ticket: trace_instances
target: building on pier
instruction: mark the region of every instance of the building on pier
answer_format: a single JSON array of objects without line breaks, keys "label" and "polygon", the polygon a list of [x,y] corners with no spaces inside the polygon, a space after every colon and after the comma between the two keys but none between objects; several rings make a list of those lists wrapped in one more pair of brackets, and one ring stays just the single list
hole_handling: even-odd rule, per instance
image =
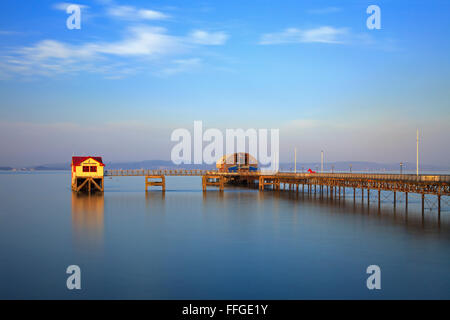
[{"label": "building on pier", "polygon": [[255,157],[252,156],[248,153],[241,152],[235,153],[222,156],[216,163],[216,167],[219,172],[235,172],[248,171],[253,172],[258,170],[258,163]]},{"label": "building on pier", "polygon": [[104,164],[101,157],[81,156],[72,156],[71,171],[71,181],[72,189],[77,192],[82,191],[88,191],[89,193],[92,191],[103,191],[104,187]]}]

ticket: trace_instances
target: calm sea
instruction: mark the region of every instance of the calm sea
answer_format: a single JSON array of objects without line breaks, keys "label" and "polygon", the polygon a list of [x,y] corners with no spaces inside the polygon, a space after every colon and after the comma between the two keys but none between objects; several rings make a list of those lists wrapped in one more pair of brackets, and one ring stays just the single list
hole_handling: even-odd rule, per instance
[{"label": "calm sea", "polygon": [[[394,212],[392,195],[383,193],[379,211],[376,191],[371,197],[371,207],[361,203],[359,193],[354,204],[350,189],[345,200],[320,199],[287,191],[276,192],[242,188],[228,188],[222,193],[212,189],[203,194],[200,177],[168,177],[166,194],[156,190],[145,194],[143,177],[118,177],[105,179],[105,195],[86,197],[74,195],[69,187],[70,174],[63,172],[0,173],[0,299],[7,299],[92,299],[302,299],[329,298],[348,299],[411,298],[450,298],[450,199],[443,197],[440,221],[437,214],[435,197],[427,196],[425,214],[422,218],[419,196],[409,195],[409,211],[405,211],[403,194],[398,196],[399,204]],[[368,265],[378,265],[381,269],[381,290],[368,290],[366,286]],[[68,290],[66,269],[70,264],[81,267],[81,290]]]}]

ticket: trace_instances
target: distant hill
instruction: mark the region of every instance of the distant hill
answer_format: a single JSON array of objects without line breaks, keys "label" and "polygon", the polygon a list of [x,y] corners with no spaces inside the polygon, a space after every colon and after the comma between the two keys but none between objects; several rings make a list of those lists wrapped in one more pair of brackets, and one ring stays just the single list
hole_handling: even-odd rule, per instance
[{"label": "distant hill", "polygon": [[175,165],[172,161],[162,160],[144,160],[146,161],[134,162],[110,163],[106,163],[106,167],[109,169],[211,169],[215,168],[215,165],[206,165],[187,164]]},{"label": "distant hill", "polygon": [[[108,162],[105,164],[107,169],[214,169],[216,165],[206,165],[186,164],[176,165],[171,162],[173,161],[161,160],[144,160],[146,161],[132,162]],[[30,170],[35,170],[39,171],[46,170],[70,170],[70,163],[59,163],[55,164],[46,164],[37,166],[27,167],[23,169]],[[12,170],[12,168],[4,170]]]}]

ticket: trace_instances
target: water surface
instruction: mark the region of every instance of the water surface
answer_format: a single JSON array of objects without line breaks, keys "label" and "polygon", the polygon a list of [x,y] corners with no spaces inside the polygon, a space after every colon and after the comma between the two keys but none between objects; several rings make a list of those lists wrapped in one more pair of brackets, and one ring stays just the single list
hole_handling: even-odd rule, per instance
[{"label": "water surface", "polygon": [[[86,197],[74,195],[69,187],[70,177],[66,172],[37,172],[33,173],[0,173],[0,299],[45,299],[49,298],[68,299],[86,298],[116,299],[295,299],[336,298],[340,299],[417,298],[450,298],[450,225],[448,199],[444,197],[440,221],[436,211],[436,199],[427,196],[425,216],[421,215],[420,198],[410,195],[408,213],[401,201],[393,211],[392,195],[383,194],[379,210],[375,191],[371,197],[372,205],[362,204],[358,195],[354,204],[350,189],[345,200],[321,199],[286,191],[276,192],[242,188],[228,188],[222,193],[212,189],[203,194],[200,177],[167,177],[167,190],[164,194],[159,191],[144,192],[144,177],[125,177],[105,178],[105,195]],[[82,271],[82,291],[69,291],[66,287],[66,267],[73,264],[79,265]],[[373,264],[380,265],[382,276],[382,290],[368,290],[366,286],[366,267]]]}]

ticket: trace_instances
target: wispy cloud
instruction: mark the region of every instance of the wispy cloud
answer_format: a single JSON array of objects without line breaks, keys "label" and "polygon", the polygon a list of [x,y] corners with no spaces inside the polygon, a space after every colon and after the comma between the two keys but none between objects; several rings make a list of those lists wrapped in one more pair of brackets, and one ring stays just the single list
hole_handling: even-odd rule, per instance
[{"label": "wispy cloud", "polygon": [[328,14],[333,13],[340,12],[342,9],[338,7],[334,7],[330,6],[332,7],[327,7],[321,8],[311,9],[307,11],[310,14]]},{"label": "wispy cloud", "polygon": [[131,6],[112,6],[107,9],[107,14],[113,17],[122,19],[127,20],[163,20],[168,18],[169,16],[161,12],[147,9],[139,9],[135,7]]},{"label": "wispy cloud", "polygon": [[[57,74],[71,74],[81,72],[99,73],[110,79],[119,79],[141,70],[143,64],[154,74],[171,75],[194,69],[201,64],[200,59],[185,58],[187,52],[190,56],[199,46],[215,46],[224,45],[230,36],[222,31],[192,30],[184,36],[170,34],[166,28],[150,26],[143,24],[149,21],[169,19],[169,15],[159,11],[125,5],[120,5],[113,1],[104,1],[100,3],[104,6],[103,14],[123,21],[125,32],[115,40],[101,40],[73,43],[49,38],[41,40],[33,44],[15,48],[9,48],[0,53],[0,78],[9,78],[15,75],[27,77],[40,76],[49,76]],[[53,5],[53,9],[65,11],[69,5],[77,3],[61,2]],[[84,8],[89,8],[87,5],[77,4]],[[160,71],[151,70],[160,68]],[[5,31],[5,35],[10,33]]]},{"label": "wispy cloud", "polygon": [[142,26],[140,27],[133,27],[129,28],[124,38],[118,41],[108,42],[91,42],[79,45],[72,45],[54,40],[42,40],[33,46],[21,48],[18,53],[32,61],[44,60],[53,58],[66,60],[69,59],[80,59],[89,58],[103,54],[121,56],[150,56],[172,52],[181,47],[180,41],[175,37],[168,35],[164,28],[150,27]]},{"label": "wispy cloud", "polygon": [[[75,45],[51,39],[42,40],[31,46],[22,47],[2,56],[2,61],[0,65],[0,71],[4,78],[6,74],[18,74],[26,76],[59,74],[83,71],[98,73],[104,73],[107,78],[120,78],[129,74],[138,69],[131,66],[139,61],[134,59],[155,59],[178,55],[195,50],[195,47],[203,45],[215,45],[224,44],[226,40],[222,32],[210,33],[200,30],[190,33],[184,37],[170,35],[164,27],[134,26],[128,28],[123,38],[116,41],[105,42],[107,41],[89,42]],[[199,64],[200,60],[186,59],[180,59],[170,62],[171,67],[163,70],[162,74],[168,75],[175,74],[190,69]],[[115,56],[128,58],[125,64],[114,64],[110,58]],[[110,66],[117,66],[116,70]]]},{"label": "wispy cloud", "polygon": [[222,45],[226,42],[229,37],[225,32],[209,32],[201,30],[193,30],[189,35],[190,40],[194,43],[206,45]]},{"label": "wispy cloud", "polygon": [[59,3],[55,3],[52,7],[54,8],[52,9],[66,11],[67,7],[69,7],[71,5],[78,5],[81,9],[85,9],[89,8],[89,6],[81,4],[76,3],[72,3],[63,2]]},{"label": "wispy cloud", "polygon": [[279,44],[298,43],[328,43],[337,44],[344,43],[344,36],[348,35],[348,28],[336,28],[328,26],[322,26],[317,28],[308,29],[288,28],[280,32],[276,33],[271,33],[263,34],[258,44],[267,45]]}]

